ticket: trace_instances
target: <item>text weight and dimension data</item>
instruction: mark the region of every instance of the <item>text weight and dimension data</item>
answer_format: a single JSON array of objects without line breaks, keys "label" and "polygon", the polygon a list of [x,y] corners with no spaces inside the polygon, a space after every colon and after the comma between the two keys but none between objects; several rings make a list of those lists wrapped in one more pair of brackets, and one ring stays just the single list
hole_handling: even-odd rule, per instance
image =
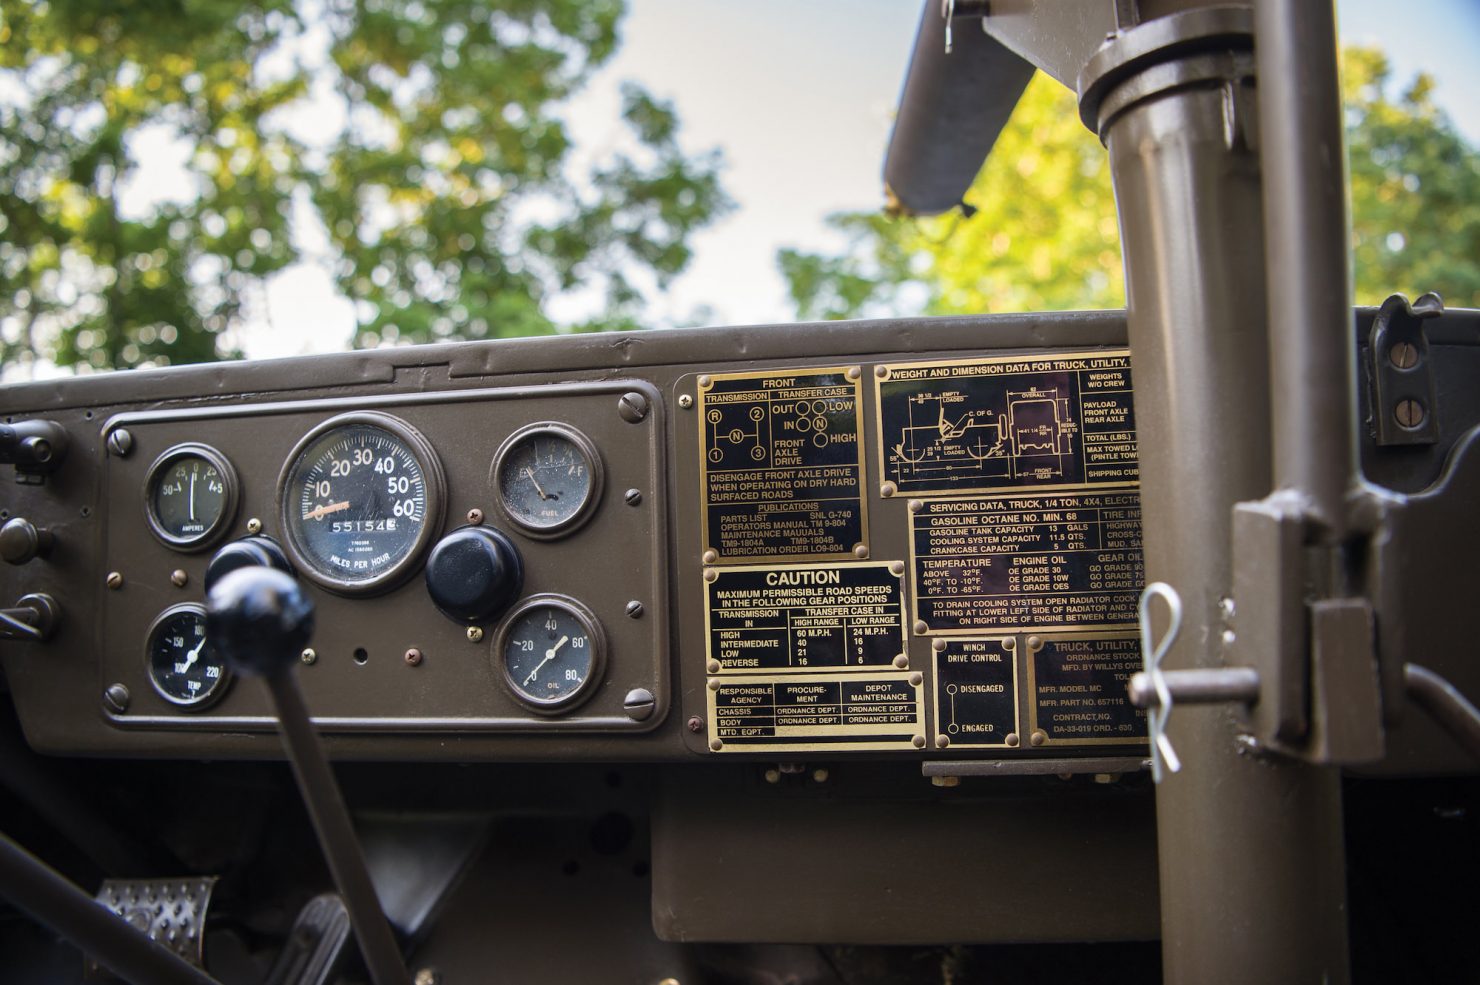
[{"label": "text weight and dimension data", "polygon": [[699,387],[700,462],[705,546],[721,562],[848,557],[866,543],[865,502],[861,494],[863,473],[859,427],[860,386],[857,368],[718,375],[702,378]]},{"label": "text weight and dimension data", "polygon": [[1129,354],[1125,351],[884,366],[877,381],[881,476],[901,494],[939,494],[1030,487],[1069,487],[1132,483],[1138,480]]}]

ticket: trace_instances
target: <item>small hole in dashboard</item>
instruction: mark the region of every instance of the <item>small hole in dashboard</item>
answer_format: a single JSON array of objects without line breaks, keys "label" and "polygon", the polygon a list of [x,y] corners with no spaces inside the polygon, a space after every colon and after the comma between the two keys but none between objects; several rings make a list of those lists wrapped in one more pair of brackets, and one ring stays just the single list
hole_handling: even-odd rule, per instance
[{"label": "small hole in dashboard", "polygon": [[353,658],[356,664],[363,665],[368,661],[368,653],[366,649],[362,647],[356,648],[353,652]]}]

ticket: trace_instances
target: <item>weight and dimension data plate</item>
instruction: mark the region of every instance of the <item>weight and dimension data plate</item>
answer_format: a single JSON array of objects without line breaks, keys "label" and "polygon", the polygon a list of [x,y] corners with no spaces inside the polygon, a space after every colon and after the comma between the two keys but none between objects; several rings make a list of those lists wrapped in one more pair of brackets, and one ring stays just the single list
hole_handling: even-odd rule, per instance
[{"label": "weight and dimension data plate", "polygon": [[1139,481],[1128,349],[959,361],[891,364],[877,367],[878,448],[883,494],[939,495],[1021,488],[1071,488]]},{"label": "weight and dimension data plate", "polygon": [[862,494],[863,468],[859,424],[861,398],[860,367],[703,375],[698,384],[701,486],[706,564],[867,556],[866,502]]},{"label": "weight and dimension data plate", "polygon": [[1130,704],[1127,687],[1131,675],[1143,668],[1139,636],[1134,632],[1100,634],[1092,637],[1056,635],[1029,638],[1028,666],[1032,727],[1042,745],[1119,745],[1143,743],[1147,736],[1146,713]]},{"label": "weight and dimension data plate", "polygon": [[841,670],[904,669],[908,666],[904,634],[903,562],[833,563],[802,566],[749,566],[706,571],[707,672],[714,675],[772,673],[834,673]]},{"label": "weight and dimension data plate", "polygon": [[910,502],[913,626],[916,635],[981,635],[1070,630],[1100,630],[1135,626],[1137,601],[1144,582],[1140,503],[1136,488],[1114,490],[985,496],[963,499],[917,500]]},{"label": "weight and dimension data plate", "polygon": [[933,650],[934,663],[936,743],[938,747],[1018,747],[1021,743],[1018,724],[1019,708],[1017,687],[1016,642],[1013,637],[990,637],[975,639],[941,639]]}]

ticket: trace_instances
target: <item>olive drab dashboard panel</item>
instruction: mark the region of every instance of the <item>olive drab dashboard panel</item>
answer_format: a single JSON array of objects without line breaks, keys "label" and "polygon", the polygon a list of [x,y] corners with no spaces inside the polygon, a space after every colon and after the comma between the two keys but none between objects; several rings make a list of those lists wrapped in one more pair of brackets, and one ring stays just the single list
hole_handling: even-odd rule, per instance
[{"label": "olive drab dashboard panel", "polygon": [[245,363],[9,388],[6,413],[56,419],[76,435],[75,459],[43,492],[22,487],[8,510],[56,530],[66,550],[30,573],[61,602],[67,658],[10,657],[6,667],[29,738],[41,749],[100,754],[277,755],[267,699],[251,681],[235,680],[204,634],[201,607],[209,581],[237,565],[266,563],[297,575],[318,607],[318,629],[298,673],[310,708],[337,755],[390,758],[597,757],[665,760],[802,755],[1020,759],[1140,755],[1145,719],[1126,702],[1124,683],[1139,661],[1134,607],[1142,576],[1130,366],[1119,313],[713,330],[434,346],[262,364]]}]

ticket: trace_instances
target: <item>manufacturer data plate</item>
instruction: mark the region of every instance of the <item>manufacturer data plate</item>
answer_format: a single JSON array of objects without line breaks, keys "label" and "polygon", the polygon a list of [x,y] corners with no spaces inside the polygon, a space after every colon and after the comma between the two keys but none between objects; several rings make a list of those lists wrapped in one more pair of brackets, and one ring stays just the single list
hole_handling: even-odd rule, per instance
[{"label": "manufacturer data plate", "polygon": [[1032,696],[1032,729],[1044,733],[1044,744],[1082,745],[1139,743],[1147,737],[1146,713],[1130,704],[1127,687],[1130,676],[1142,668],[1139,636],[1133,632],[1090,637],[1043,637],[1041,648],[1031,654],[1029,662],[1029,689]]},{"label": "manufacturer data plate", "polygon": [[863,473],[859,427],[861,385],[857,367],[701,376],[698,395],[705,550],[714,552],[719,563],[854,556],[855,547],[866,544],[866,507],[861,491]]},{"label": "manufacturer data plate", "polygon": [[1003,747],[1019,745],[1017,678],[1012,638],[942,640],[944,648],[934,651],[935,685],[936,690],[935,713],[937,744],[941,746]]},{"label": "manufacturer data plate", "polygon": [[1056,629],[1104,629],[1135,625],[1137,600],[1144,581],[1139,498],[1135,489],[1038,495],[1007,495],[919,502],[910,517],[915,617],[926,634],[980,634],[984,632],[1037,632]]},{"label": "manufacturer data plate", "polygon": [[925,727],[920,674],[897,672],[825,676],[805,674],[759,678],[711,679],[708,689],[709,748],[716,752],[833,750],[838,751],[907,750],[923,748]]},{"label": "manufacturer data plate", "polygon": [[871,562],[771,567],[752,566],[712,570],[713,580],[707,584],[706,633],[710,674],[773,672],[836,672],[840,670],[893,668],[904,662],[903,564],[896,563],[901,574],[892,574],[888,563]]},{"label": "manufacturer data plate", "polygon": [[1138,482],[1129,350],[931,363],[907,363],[884,366],[877,378],[880,477],[902,494],[947,494],[1029,487],[1050,488]]}]

